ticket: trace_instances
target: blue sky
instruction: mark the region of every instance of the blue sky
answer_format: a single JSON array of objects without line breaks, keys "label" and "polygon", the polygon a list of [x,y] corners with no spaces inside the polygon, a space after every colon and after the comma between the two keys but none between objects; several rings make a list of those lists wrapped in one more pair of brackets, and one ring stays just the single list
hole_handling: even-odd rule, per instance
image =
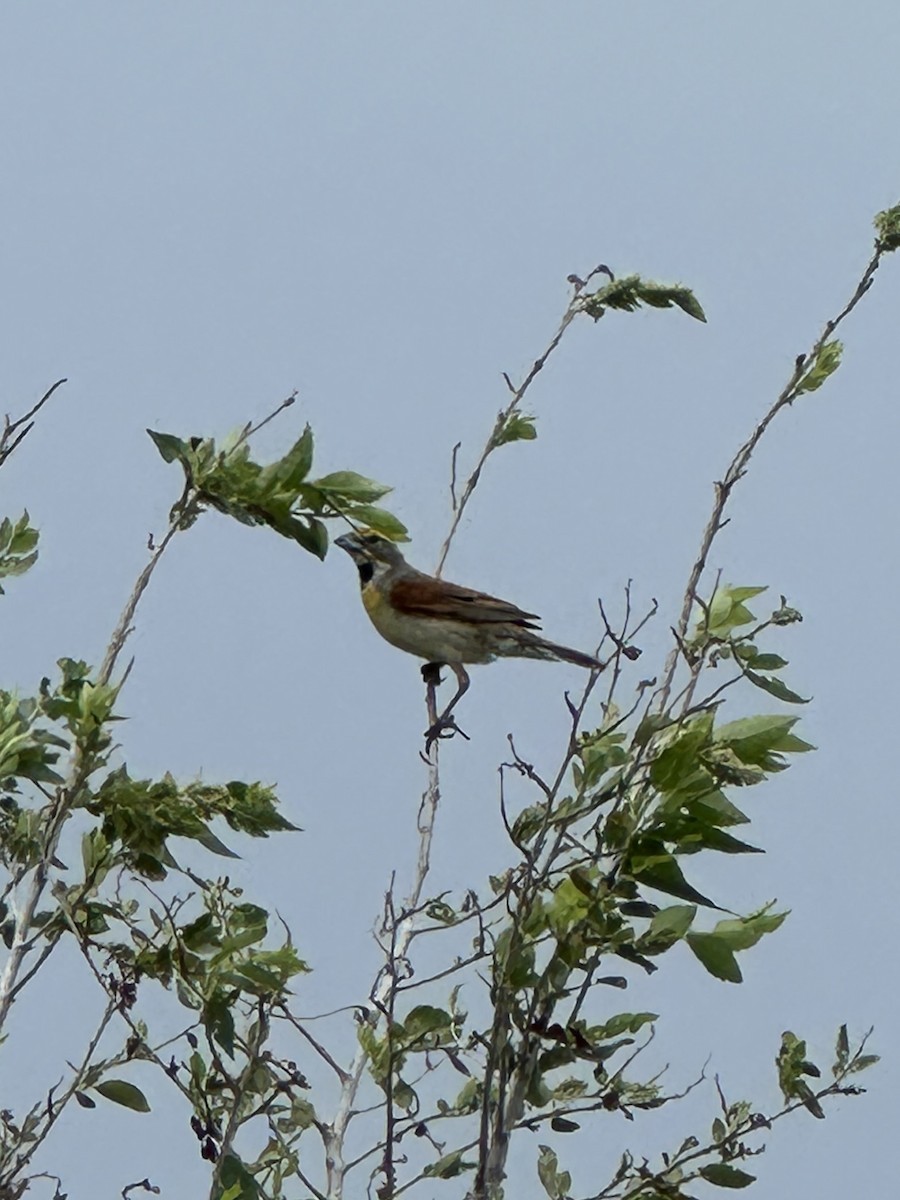
[{"label": "blue sky", "polygon": [[[493,459],[464,522],[446,574],[541,612],[549,636],[585,648],[598,638],[596,595],[616,606],[626,581],[669,613],[646,635],[642,671],[657,668],[711,501],[711,483],[783,385],[795,360],[847,298],[869,255],[872,214],[897,201],[898,10],[894,5],[518,4],[93,3],[8,7],[0,19],[0,252],[3,409],[19,413],[60,375],[70,380],[2,475],[4,514],[27,506],[43,533],[39,567],[8,588],[3,683],[30,691],[63,653],[97,662],[134,577],[179,488],[143,431],[220,435],[266,413],[295,388],[299,403],[258,440],[260,453],[278,454],[309,419],[318,439],[317,470],[351,467],[395,486],[392,504],[414,535],[409,557],[429,568],[447,529],[450,448],[471,464],[506,397],[501,371],[519,379],[553,332],[567,299],[566,275],[596,265],[692,285],[708,313],[706,327],[668,311],[577,324],[528,397],[540,436]],[[753,831],[768,857],[701,865],[701,887],[724,886],[747,909],[776,896],[792,918],[745,959],[745,984],[728,989],[685,960],[664,965],[644,998],[666,1015],[657,1038],[677,1080],[689,1078],[709,1053],[733,1092],[770,1106],[776,1097],[770,1061],[783,1028],[794,1028],[825,1061],[841,1020],[859,1033],[873,1023],[883,1062],[866,1098],[834,1106],[825,1125],[800,1118],[769,1136],[759,1195],[888,1193],[898,1074],[895,743],[897,418],[894,370],[900,264],[890,260],[845,332],[845,363],[831,383],[784,415],[760,449],[715,556],[726,578],[783,592],[806,616],[782,642],[796,690],[812,696],[802,733],[820,748],[752,798]],[[362,614],[352,564],[336,552],[322,566],[281,540],[210,515],[171,549],[140,612],[122,743],[133,773],[276,780],[287,812],[306,832],[250,846],[236,873],[256,897],[288,915],[302,952],[316,968],[301,998],[305,1012],[362,999],[377,961],[369,932],[391,870],[410,871],[423,773],[417,754],[423,715],[417,664],[378,641]],[[474,741],[447,747],[434,890],[481,880],[504,855],[495,781],[510,729],[535,762],[552,755],[566,724],[561,692],[579,682],[574,668],[507,662],[476,674],[463,720]],[[110,1194],[148,1173],[173,1198],[203,1186],[194,1140],[157,1082],[158,1126],[123,1110],[74,1114],[50,1155],[77,1195],[97,1186],[97,1156]],[[3,1104],[23,1101],[29,1027],[46,1029],[46,1078],[84,1043],[76,1023],[57,1020],[60,977],[87,1014],[96,999],[73,957],[12,1027]]]}]

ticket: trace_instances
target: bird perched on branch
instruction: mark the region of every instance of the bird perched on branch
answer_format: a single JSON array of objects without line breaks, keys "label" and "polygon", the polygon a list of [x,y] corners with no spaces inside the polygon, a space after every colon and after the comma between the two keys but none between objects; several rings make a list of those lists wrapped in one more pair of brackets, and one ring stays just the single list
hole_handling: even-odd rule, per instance
[{"label": "bird perched on branch", "polygon": [[427,746],[443,733],[457,728],[450,715],[471,682],[463,664],[489,663],[499,657],[519,657],[568,662],[592,671],[601,671],[604,665],[592,656],[546,640],[539,634],[538,617],[504,600],[427,575],[408,565],[396,544],[373,532],[355,531],[337,538],[335,543],[349,554],[358,568],[363,604],[376,630],[392,645],[427,661],[422,675],[435,680],[437,669],[444,664],[454,672],[458,686],[456,693],[426,735]]}]

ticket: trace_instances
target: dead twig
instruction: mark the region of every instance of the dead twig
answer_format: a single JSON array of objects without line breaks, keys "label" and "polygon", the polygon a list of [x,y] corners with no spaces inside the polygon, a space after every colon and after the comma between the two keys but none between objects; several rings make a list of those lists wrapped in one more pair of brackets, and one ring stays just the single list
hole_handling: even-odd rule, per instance
[{"label": "dead twig", "polygon": [[2,466],[29,433],[34,425],[34,419],[43,406],[47,403],[59,387],[67,382],[66,377],[56,381],[30,410],[21,417],[12,421],[7,414],[4,418],[3,426],[0,432],[0,466]]}]

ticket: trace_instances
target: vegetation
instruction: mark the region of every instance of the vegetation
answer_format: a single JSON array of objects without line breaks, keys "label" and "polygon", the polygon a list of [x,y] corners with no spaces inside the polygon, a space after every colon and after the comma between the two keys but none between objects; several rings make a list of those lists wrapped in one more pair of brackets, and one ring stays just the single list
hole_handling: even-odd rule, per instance
[{"label": "vegetation", "polygon": [[[782,642],[802,618],[784,597],[774,604],[763,588],[727,584],[716,573],[711,553],[729,502],[760,440],[781,411],[825,384],[842,360],[837,331],[870,290],[882,259],[900,245],[899,206],[877,215],[875,250],[847,303],[795,363],[790,378],[716,483],[712,510],[688,578],[668,660],[632,679],[641,629],[663,614],[633,611],[629,594],[618,624],[602,608],[604,673],[591,675],[580,696],[568,699],[571,723],[555,765],[538,769],[510,742],[498,799],[509,842],[506,868],[488,880],[460,878],[456,894],[429,894],[430,856],[441,792],[439,740],[427,755],[416,862],[402,894],[391,875],[379,932],[383,965],[352,1015],[358,1047],[349,1063],[291,1008],[291,982],[310,968],[286,928],[214,870],[215,858],[232,856],[226,832],[260,838],[291,829],[271,789],[258,782],[204,783],[132,778],[115,739],[120,697],[131,667],[122,658],[143,595],[169,546],[210,508],[279,534],[320,559],[328,553],[329,524],[363,526],[403,541],[403,524],[379,503],[390,489],[352,470],[314,476],[314,439],[308,425],[286,455],[267,465],[252,458],[252,435],[293,402],[223,442],[150,432],[158,453],[183,474],[167,528],[151,549],[98,668],[66,657],[32,697],[0,692],[0,931],[6,948],[0,982],[0,1032],[36,977],[64,971],[58,947],[71,944],[105,1000],[100,1021],[85,1033],[81,1061],[61,1066],[62,1082],[45,1095],[27,1096],[27,1082],[7,1080],[0,1113],[0,1197],[20,1197],[50,1179],[60,1200],[67,1185],[53,1173],[53,1129],[69,1105],[150,1110],[141,1082],[148,1070],[164,1074],[209,1166],[211,1200],[362,1196],[501,1196],[512,1149],[524,1131],[541,1133],[534,1186],[555,1200],[644,1200],[692,1196],[699,1182],[736,1189],[751,1184],[762,1131],[801,1109],[821,1119],[831,1097],[858,1093],[857,1075],[877,1060],[841,1026],[827,1073],[809,1060],[803,1039],[788,1031],[776,1053],[779,1106],[731,1100],[718,1079],[708,1085],[713,1108],[708,1126],[648,1161],[622,1146],[619,1165],[605,1184],[576,1185],[570,1168],[578,1143],[615,1111],[629,1118],[677,1101],[705,1077],[672,1094],[642,1072],[641,1055],[666,1012],[630,1011],[622,996],[637,973],[654,974],[676,943],[685,942],[702,968],[722,981],[741,982],[741,956],[786,919],[771,906],[741,916],[729,910],[729,896],[707,897],[691,882],[693,855],[755,853],[740,792],[762,784],[811,747],[795,730],[803,697],[786,681]],[[458,482],[454,452],[452,521],[437,564],[439,573],[489,458],[507,444],[536,437],[537,423],[522,403],[573,321],[646,305],[705,318],[691,289],[614,275],[604,265],[572,283],[572,297],[554,337],[510,395],[468,477]],[[37,560],[38,533],[26,513],[0,523],[0,574],[10,585]],[[20,447],[62,380],[29,412],[0,430],[0,466]],[[165,995],[181,1022],[175,1036],[152,1029],[142,1001]],[[426,976],[413,967],[422,938],[443,948],[442,966]],[[513,811],[506,784],[512,775],[524,781],[531,799]],[[760,711],[728,720],[724,711],[736,693]],[[309,1084],[320,1066],[333,1078],[331,1090]],[[175,838],[198,845],[182,862]],[[158,1190],[147,1178],[122,1191]]]}]

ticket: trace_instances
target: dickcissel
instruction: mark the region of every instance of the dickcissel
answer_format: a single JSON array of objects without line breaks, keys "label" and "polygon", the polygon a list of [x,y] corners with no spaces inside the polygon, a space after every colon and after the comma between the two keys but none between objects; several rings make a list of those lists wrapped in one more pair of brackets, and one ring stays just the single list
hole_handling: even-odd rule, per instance
[{"label": "dickcissel", "polygon": [[456,729],[449,715],[469,687],[470,680],[464,664],[489,663],[499,657],[519,657],[568,662],[592,671],[601,671],[604,664],[592,656],[546,640],[539,633],[538,617],[504,600],[427,575],[408,564],[396,544],[373,532],[355,531],[337,538],[334,543],[346,551],[357,565],[364,607],[377,631],[391,644],[424,660],[435,669],[447,665],[455,674],[459,689],[426,736],[429,746],[441,732]]}]

